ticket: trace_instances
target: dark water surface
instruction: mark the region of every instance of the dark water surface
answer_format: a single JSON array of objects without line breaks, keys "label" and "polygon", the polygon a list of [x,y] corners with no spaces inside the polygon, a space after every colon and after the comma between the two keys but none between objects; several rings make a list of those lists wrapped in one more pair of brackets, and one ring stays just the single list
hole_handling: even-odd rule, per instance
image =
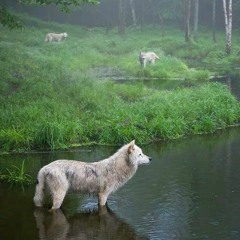
[{"label": "dark water surface", "polygon": [[[48,211],[49,204],[43,209],[35,209],[32,202],[34,191],[34,186],[24,188],[0,184],[0,240],[31,239],[98,239],[102,240],[111,239],[159,239],[166,240],[179,239],[183,240],[190,239],[208,239],[215,240],[240,239],[240,147],[240,128],[234,128],[211,135],[199,136],[183,139],[142,146],[145,153],[154,159],[149,166],[141,166],[134,177],[123,187],[109,198],[108,204],[110,209],[104,208],[99,211],[97,207],[97,199],[71,194],[66,197],[62,209],[53,213]],[[11,165],[19,166],[21,161],[25,159],[27,170],[35,179],[38,170],[44,165],[56,159],[62,158],[95,161],[111,155],[118,148],[114,147],[88,147],[72,152],[64,152],[29,154],[16,154],[0,156],[0,169],[4,167],[11,168]]]}]

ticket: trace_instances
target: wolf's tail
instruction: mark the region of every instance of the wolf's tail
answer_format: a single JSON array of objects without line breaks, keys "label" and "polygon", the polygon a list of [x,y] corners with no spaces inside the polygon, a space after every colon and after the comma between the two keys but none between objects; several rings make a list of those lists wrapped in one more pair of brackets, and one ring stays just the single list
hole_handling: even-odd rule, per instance
[{"label": "wolf's tail", "polygon": [[36,186],[35,195],[33,199],[33,200],[35,204],[35,206],[40,207],[42,207],[43,203],[44,193],[44,186],[45,178],[44,169],[41,169],[38,174]]}]

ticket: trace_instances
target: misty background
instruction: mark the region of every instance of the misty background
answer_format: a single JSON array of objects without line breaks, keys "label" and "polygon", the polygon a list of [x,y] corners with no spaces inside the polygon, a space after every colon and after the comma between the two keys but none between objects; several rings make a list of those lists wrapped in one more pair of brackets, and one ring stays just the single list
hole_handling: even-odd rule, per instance
[{"label": "misty background", "polygon": [[[56,5],[42,6],[26,6],[18,3],[12,0],[4,0],[1,1],[3,5],[12,10],[19,12],[25,12],[32,16],[39,18],[46,21],[55,21],[60,23],[78,25],[84,26],[88,28],[99,27],[105,27],[109,29],[113,28],[119,25],[120,16],[119,12],[120,4],[123,9],[125,26],[128,27],[134,25],[132,18],[132,10],[131,1],[133,4],[137,22],[137,24],[142,26],[151,24],[154,25],[161,25],[160,15],[161,7],[160,1],[156,0],[139,0],[135,1],[117,0],[101,0],[99,5],[83,4],[78,8],[76,7],[71,9],[71,12],[66,13],[62,12]],[[169,4],[177,5],[180,6],[168,14],[165,11],[164,24],[172,24],[177,25],[181,28],[184,28],[183,17],[184,16],[183,1],[179,0],[170,0]],[[211,27],[212,23],[212,0],[199,0],[199,25]],[[224,30],[224,22],[223,5],[222,1],[216,1],[216,28],[220,30]],[[233,3],[233,29],[238,29],[240,22],[240,14],[238,14],[240,7],[240,1],[236,0]],[[191,3],[191,20],[193,17],[194,0]]]}]

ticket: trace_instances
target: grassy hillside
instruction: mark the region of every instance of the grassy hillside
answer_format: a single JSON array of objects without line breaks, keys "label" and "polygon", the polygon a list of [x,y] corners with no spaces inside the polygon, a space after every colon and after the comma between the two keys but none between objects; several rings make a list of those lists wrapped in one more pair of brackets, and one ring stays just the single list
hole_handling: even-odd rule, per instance
[{"label": "grassy hillside", "polygon": [[[164,39],[160,37],[157,28],[148,28],[143,32],[137,29],[129,29],[124,37],[119,37],[115,29],[107,33],[104,29],[84,29],[80,27],[53,23],[46,23],[23,15],[23,19],[28,27],[23,31],[11,31],[0,27],[0,102],[0,147],[1,151],[17,151],[33,149],[51,149],[62,148],[82,144],[97,143],[106,144],[121,144],[133,139],[140,143],[145,143],[159,139],[176,138],[192,134],[209,133],[238,123],[240,116],[240,104],[228,91],[225,87],[219,84],[202,84],[190,89],[180,89],[173,91],[164,91],[149,89],[140,83],[132,83],[120,84],[107,80],[98,80],[98,75],[135,76],[182,78],[194,80],[205,80],[209,77],[210,71],[204,68],[194,69],[186,62],[182,60],[191,57],[196,60],[201,56],[199,52],[210,52],[201,62],[211,61],[208,55],[217,55],[216,48],[224,48],[223,42],[218,45],[204,43],[204,38],[197,43],[185,44],[182,38],[182,33],[175,30],[169,31]],[[162,57],[155,66],[149,66],[145,69],[139,68],[138,55],[141,50],[149,50],[154,51]],[[67,32],[69,37],[62,43],[45,43],[44,39],[47,32]],[[219,61],[226,62],[225,67],[230,67],[232,61],[236,62],[236,54],[229,58],[219,58]]]}]

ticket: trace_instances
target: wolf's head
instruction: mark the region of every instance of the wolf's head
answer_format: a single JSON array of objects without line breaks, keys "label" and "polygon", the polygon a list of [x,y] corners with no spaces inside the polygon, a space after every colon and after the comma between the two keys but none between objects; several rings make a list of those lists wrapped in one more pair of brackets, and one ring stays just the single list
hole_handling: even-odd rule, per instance
[{"label": "wolf's head", "polygon": [[63,33],[63,35],[65,38],[69,35],[67,33]]},{"label": "wolf's head", "polygon": [[152,159],[143,153],[140,147],[138,147],[135,143],[135,139],[128,144],[128,151],[129,157],[129,161],[137,165],[148,164],[150,163]]}]

